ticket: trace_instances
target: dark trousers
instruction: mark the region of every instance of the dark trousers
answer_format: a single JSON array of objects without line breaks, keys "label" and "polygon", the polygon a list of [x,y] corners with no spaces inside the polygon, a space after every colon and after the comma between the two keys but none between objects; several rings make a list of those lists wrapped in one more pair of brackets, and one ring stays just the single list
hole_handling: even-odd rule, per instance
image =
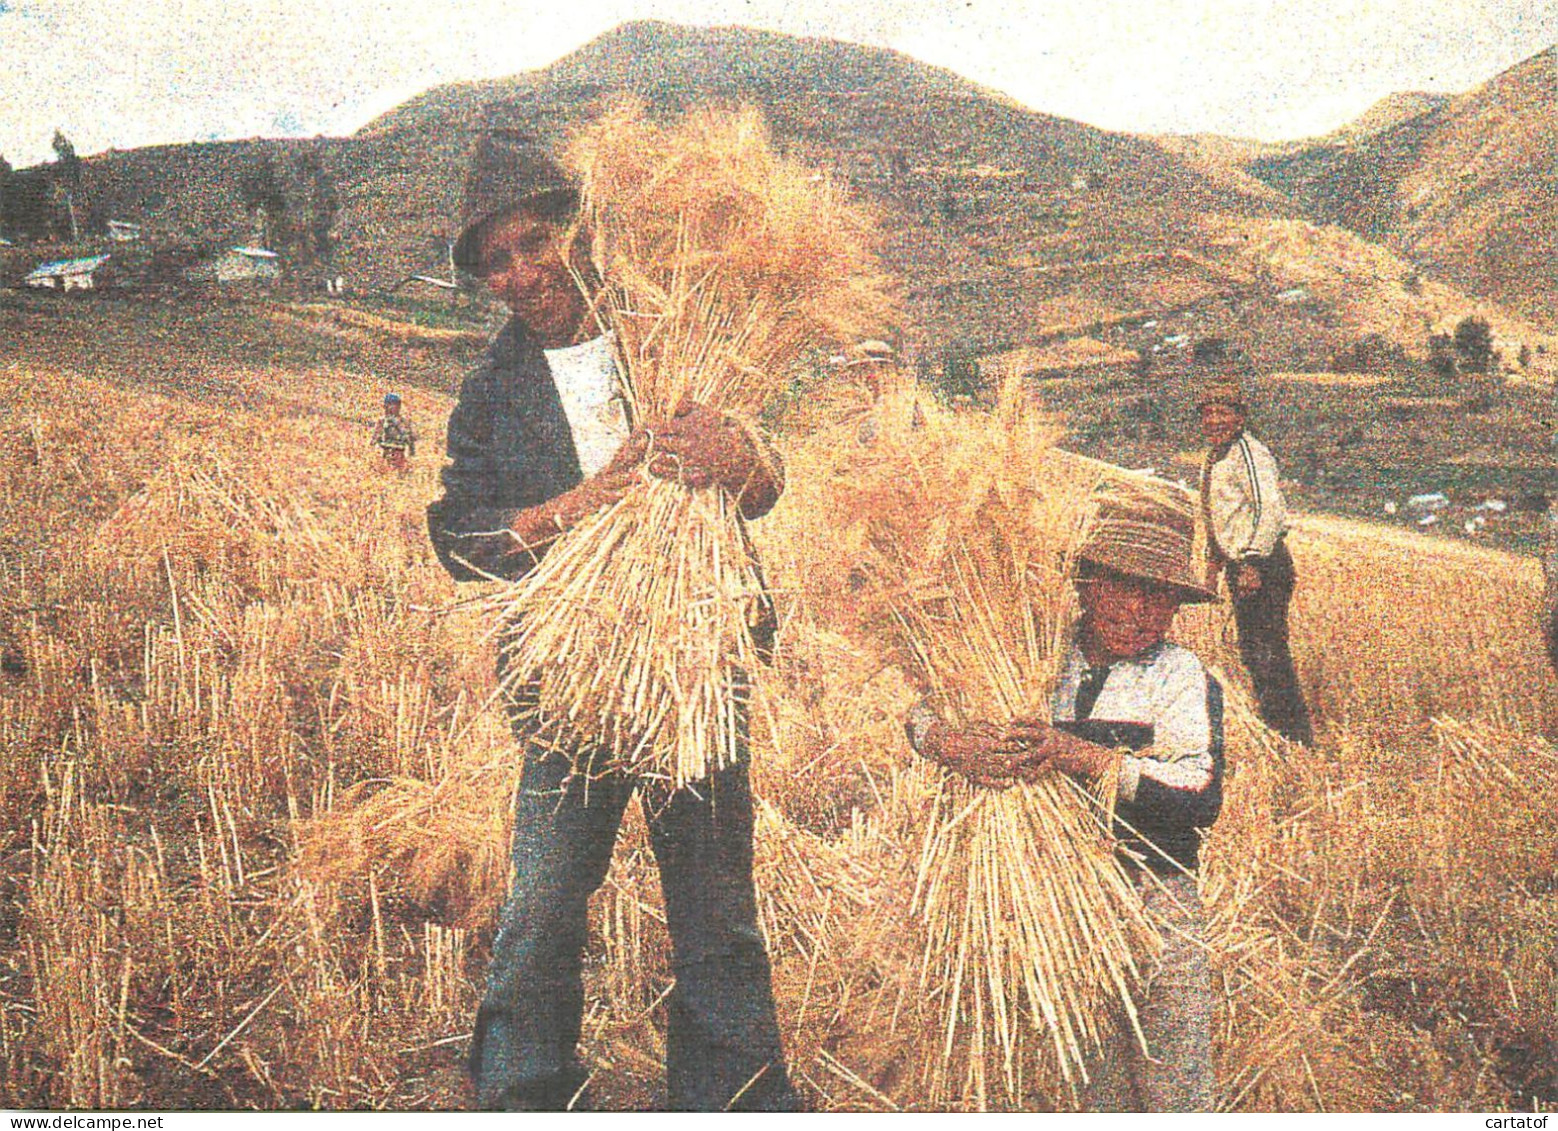
[{"label": "dark trousers", "polygon": [[1301,692],[1290,651],[1288,625],[1288,610],[1296,579],[1291,556],[1284,542],[1279,542],[1271,557],[1253,563],[1261,578],[1260,588],[1244,597],[1233,586],[1238,570],[1245,567],[1236,562],[1229,566],[1229,582],[1234,595],[1234,608],[1241,655],[1252,681],[1262,718],[1266,725],[1292,741],[1311,746],[1313,739],[1309,710]]},{"label": "dark trousers", "polygon": [[775,1016],[768,961],[758,927],[752,876],[753,811],[746,762],[726,768],[695,787],[669,793],[665,787],[616,772],[590,778],[575,773],[571,757],[528,740],[517,806],[513,848],[515,876],[494,943],[488,988],[478,1014],[470,1063],[481,1107],[514,1110],[566,1109],[584,1079],[576,1055],[583,1003],[581,967],[587,936],[587,901],[606,876],[621,817],[635,787],[641,787],[653,852],[659,867],[673,954],[674,987],[668,1002],[667,1097],[672,1110],[797,1110],[798,1103],[787,1076]]}]

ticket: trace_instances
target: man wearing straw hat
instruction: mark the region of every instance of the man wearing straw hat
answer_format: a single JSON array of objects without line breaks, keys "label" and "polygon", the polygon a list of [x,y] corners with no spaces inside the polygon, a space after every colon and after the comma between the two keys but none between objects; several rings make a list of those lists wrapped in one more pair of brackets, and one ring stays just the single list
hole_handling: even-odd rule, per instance
[{"label": "man wearing straw hat", "polygon": [[[553,1111],[577,1105],[587,1078],[577,1059],[583,1001],[581,971],[589,897],[605,878],[622,814],[635,789],[643,794],[650,839],[660,870],[676,980],[667,1003],[667,1099],[672,1109],[793,1109],[798,1105],[784,1065],[752,881],[752,804],[745,760],[714,773],[694,791],[636,779],[619,770],[591,775],[575,772],[594,752],[556,749],[516,716],[515,732],[525,755],[515,814],[513,883],[494,941],[488,988],[477,1018],[469,1064],[481,1107]],[[509,129],[484,134],[470,180],[455,261],[509,307],[513,316],[464,383],[449,422],[443,497],[428,507],[430,534],[441,561],[457,580],[522,577],[561,533],[624,495],[645,462],[646,438],[632,430],[617,380],[612,342],[592,333],[585,270],[572,255],[577,194],[560,167],[532,139]],[[782,489],[778,466],[743,429],[694,404],[657,435],[649,473],[700,487],[719,485],[753,518],[767,512]]]},{"label": "man wearing straw hat", "polygon": [[1212,989],[1196,875],[1201,833],[1213,823],[1221,807],[1223,767],[1222,691],[1193,653],[1164,639],[1181,604],[1213,600],[1198,571],[1194,551],[1195,507],[1188,491],[1153,482],[1151,489],[1112,491],[1101,500],[1099,514],[1080,554],[1075,583],[1082,614],[1052,699],[1052,724],[1031,717],[953,727],[922,703],[907,722],[911,742],[919,752],[984,785],[1000,788],[1054,769],[1099,783],[1113,782],[1117,791],[1115,831],[1127,870],[1135,879],[1149,913],[1162,927],[1164,949],[1149,973],[1138,1013],[1146,1054],[1123,1025],[1090,1071],[1084,1099],[1090,1110],[1205,1111],[1213,1107],[1215,1087],[1211,1049]]},{"label": "man wearing straw hat", "polygon": [[1226,574],[1233,603],[1241,655],[1251,678],[1261,716],[1267,725],[1293,742],[1310,745],[1313,739],[1310,717],[1296,674],[1289,645],[1288,610],[1295,583],[1293,562],[1285,542],[1287,521],[1276,462],[1267,448],[1247,430],[1247,411],[1239,378],[1216,338],[1198,345],[1194,355],[1205,377],[1198,402],[1203,432],[1209,446],[1201,474],[1201,497],[1213,583],[1218,572]]}]

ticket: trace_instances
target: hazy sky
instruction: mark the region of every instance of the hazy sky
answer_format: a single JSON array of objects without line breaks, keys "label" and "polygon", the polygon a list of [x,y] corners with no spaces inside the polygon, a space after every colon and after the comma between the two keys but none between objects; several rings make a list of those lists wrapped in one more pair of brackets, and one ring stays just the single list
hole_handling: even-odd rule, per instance
[{"label": "hazy sky", "polygon": [[1006,92],[1033,108],[1113,129],[1164,132],[1210,131],[1274,140],[1325,133],[1393,91],[1416,89],[1459,92],[1558,41],[1558,5],[1551,0],[1065,0],[893,0],[869,5],[840,0],[567,0],[549,6],[537,0],[0,0],[0,152],[18,166],[48,158],[54,129],[62,127],[81,153],[192,139],[346,133],[407,97],[440,82],[503,75],[544,65],[622,21],[652,17],[696,24],[738,24],[891,47]]}]

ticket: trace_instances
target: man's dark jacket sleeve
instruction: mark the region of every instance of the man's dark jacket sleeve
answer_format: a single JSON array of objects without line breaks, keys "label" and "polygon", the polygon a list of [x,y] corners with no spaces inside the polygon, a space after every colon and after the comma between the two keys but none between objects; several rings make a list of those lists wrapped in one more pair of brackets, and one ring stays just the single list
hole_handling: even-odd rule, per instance
[{"label": "man's dark jacket sleeve", "polygon": [[520,577],[534,565],[542,550],[520,552],[508,529],[516,513],[568,491],[582,480],[572,436],[543,352],[511,321],[491,344],[481,362],[466,377],[448,424],[446,452],[449,461],[442,473],[444,495],[427,508],[429,535],[440,561],[457,581],[479,580],[488,575],[510,579]]}]

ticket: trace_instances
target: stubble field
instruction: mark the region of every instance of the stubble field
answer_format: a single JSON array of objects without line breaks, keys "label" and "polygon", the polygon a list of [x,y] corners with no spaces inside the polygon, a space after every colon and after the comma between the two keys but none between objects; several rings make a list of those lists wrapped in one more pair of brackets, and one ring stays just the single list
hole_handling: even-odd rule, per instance
[{"label": "stubble field", "polygon": [[[258,307],[201,315],[159,307],[106,313],[84,306],[50,316],[28,306],[0,317],[0,721],[0,1107],[451,1108],[468,1103],[461,1067],[507,867],[507,798],[518,768],[494,690],[488,626],[434,562],[423,527],[463,346],[267,318]],[[1204,853],[1218,991],[1217,1056],[1225,1106],[1248,1110],[1445,1110],[1546,1107],[1558,1097],[1558,863],[1555,859],[1558,693],[1533,633],[1540,578],[1535,560],[1308,515],[1292,536],[1301,580],[1294,616],[1296,658],[1323,736],[1313,752],[1287,747],[1252,720],[1224,605],[1185,614],[1176,632],[1224,673],[1232,701],[1227,802]],[[755,529],[781,607],[782,647],[755,709],[759,898],[791,1069],[810,1103],[821,1109],[940,1109],[974,1102],[934,1076],[934,1042],[916,1014],[919,969],[898,945],[923,823],[924,773],[905,748],[900,720],[914,692],[855,625],[845,464],[866,457],[855,422],[783,442],[792,477],[785,501]],[[671,975],[658,886],[640,817],[630,808],[611,873],[594,903],[583,1044],[596,1106],[620,1108],[663,1104],[664,1002]],[[407,477],[379,468],[367,442],[387,366],[425,440]],[[994,427],[990,417],[927,410],[937,435]],[[1034,1089],[1030,1106],[1065,1104],[1065,1093]]]}]

